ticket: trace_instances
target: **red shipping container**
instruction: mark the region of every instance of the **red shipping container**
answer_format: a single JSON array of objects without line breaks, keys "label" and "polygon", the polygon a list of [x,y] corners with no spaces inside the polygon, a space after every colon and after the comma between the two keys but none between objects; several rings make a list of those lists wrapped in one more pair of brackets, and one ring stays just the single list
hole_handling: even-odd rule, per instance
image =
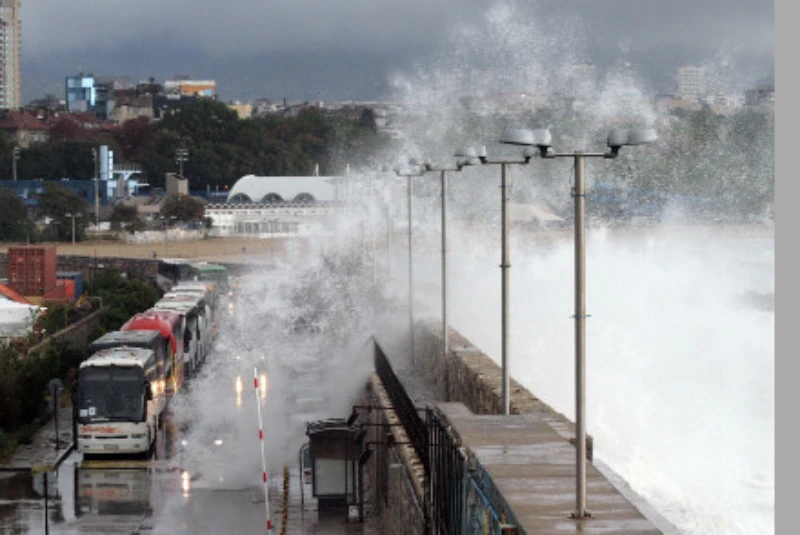
[{"label": "red shipping container", "polygon": [[45,301],[62,301],[66,300],[66,284],[64,284],[64,281],[56,281],[56,284],[52,287],[46,290],[44,294]]},{"label": "red shipping container", "polygon": [[56,284],[56,273],[57,255],[55,246],[18,246],[8,248],[8,285],[23,295],[44,295],[49,288],[53,288]]},{"label": "red shipping container", "polygon": [[75,299],[75,281],[72,279],[58,279],[58,284],[63,283],[65,287],[65,297],[71,301]]}]

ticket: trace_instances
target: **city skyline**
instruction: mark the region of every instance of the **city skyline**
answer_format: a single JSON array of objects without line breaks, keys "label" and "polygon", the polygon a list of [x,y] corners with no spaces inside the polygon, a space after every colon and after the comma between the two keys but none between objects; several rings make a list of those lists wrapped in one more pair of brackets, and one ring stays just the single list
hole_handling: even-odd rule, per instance
[{"label": "city skyline", "polygon": [[216,79],[222,100],[250,100],[261,97],[298,100],[331,100],[385,98],[391,92],[390,78],[394,72],[408,72],[420,63],[430,65],[453,48],[453,37],[472,30],[488,41],[487,26],[498,5],[511,6],[532,29],[538,25],[549,39],[574,40],[575,63],[595,63],[602,71],[621,61],[633,63],[653,92],[677,92],[676,68],[686,65],[709,64],[734,71],[740,85],[774,73],[773,6],[752,0],[694,3],[683,0],[664,5],[624,0],[603,3],[542,1],[529,3],[440,0],[425,4],[425,16],[420,16],[418,5],[354,0],[333,5],[323,2],[265,4],[248,0],[242,0],[221,10],[216,2],[195,0],[191,18],[178,6],[139,2],[134,13],[120,0],[105,1],[102,10],[91,9],[80,0],[22,2],[22,104],[49,93],[62,94],[64,77],[82,71],[100,76],[128,75],[135,81],[148,78],[167,79],[182,73],[197,79]]}]

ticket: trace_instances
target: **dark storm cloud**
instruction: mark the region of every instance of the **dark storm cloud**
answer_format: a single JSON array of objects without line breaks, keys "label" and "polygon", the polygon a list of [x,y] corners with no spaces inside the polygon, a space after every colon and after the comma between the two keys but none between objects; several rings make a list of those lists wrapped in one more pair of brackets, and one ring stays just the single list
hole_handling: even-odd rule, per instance
[{"label": "dark storm cloud", "polygon": [[[479,24],[493,3],[477,0],[239,0],[228,2],[216,0],[23,0],[23,80],[27,99],[39,96],[42,89],[60,84],[65,76],[81,69],[99,74],[129,74],[134,78],[185,73],[199,77],[217,78],[223,88],[253,80],[241,97],[254,95],[277,82],[256,75],[262,65],[265,71],[292,58],[292,71],[300,71],[306,56],[312,69],[336,64],[336,72],[324,78],[330,92],[359,80],[368,88],[379,86],[387,71],[428,55],[447,42],[447,35],[456,25]],[[587,45],[607,53],[666,48],[701,49],[709,55],[721,49],[734,53],[772,57],[774,6],[759,0],[674,0],[669,2],[636,0],[542,0],[514,2],[519,12],[541,23],[549,17],[577,25],[584,34]],[[240,80],[222,80],[219,74],[234,75],[241,64]],[[314,76],[297,77],[292,83],[296,87]],[[385,67],[381,72],[381,58],[385,58]]]}]

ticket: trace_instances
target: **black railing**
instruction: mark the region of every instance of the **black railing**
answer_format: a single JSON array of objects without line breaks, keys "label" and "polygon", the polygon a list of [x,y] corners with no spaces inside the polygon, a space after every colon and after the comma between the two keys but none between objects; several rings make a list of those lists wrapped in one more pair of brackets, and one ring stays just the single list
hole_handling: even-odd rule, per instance
[{"label": "black railing", "polygon": [[393,370],[385,354],[377,342],[374,339],[374,357],[375,369],[391,401],[393,407],[405,430],[424,469],[426,479],[430,474],[430,469],[428,445],[428,430],[425,422],[419,414],[418,410],[406,392]]},{"label": "black railing", "polygon": [[430,487],[431,511],[433,530],[437,535],[460,535],[462,527],[465,495],[464,486],[465,462],[457,444],[445,427],[442,420],[430,409],[427,414],[428,426],[430,433],[430,458],[431,468]]}]

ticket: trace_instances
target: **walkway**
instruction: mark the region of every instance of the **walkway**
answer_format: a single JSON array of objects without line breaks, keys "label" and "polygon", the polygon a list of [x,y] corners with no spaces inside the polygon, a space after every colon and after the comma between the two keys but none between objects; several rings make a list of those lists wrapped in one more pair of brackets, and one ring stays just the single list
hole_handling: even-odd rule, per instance
[{"label": "walkway", "polygon": [[72,407],[63,407],[59,409],[58,434],[58,444],[56,444],[56,433],[54,419],[50,419],[35,433],[30,444],[20,444],[8,462],[0,464],[0,478],[3,472],[22,471],[46,467],[55,467],[73,448]]}]

